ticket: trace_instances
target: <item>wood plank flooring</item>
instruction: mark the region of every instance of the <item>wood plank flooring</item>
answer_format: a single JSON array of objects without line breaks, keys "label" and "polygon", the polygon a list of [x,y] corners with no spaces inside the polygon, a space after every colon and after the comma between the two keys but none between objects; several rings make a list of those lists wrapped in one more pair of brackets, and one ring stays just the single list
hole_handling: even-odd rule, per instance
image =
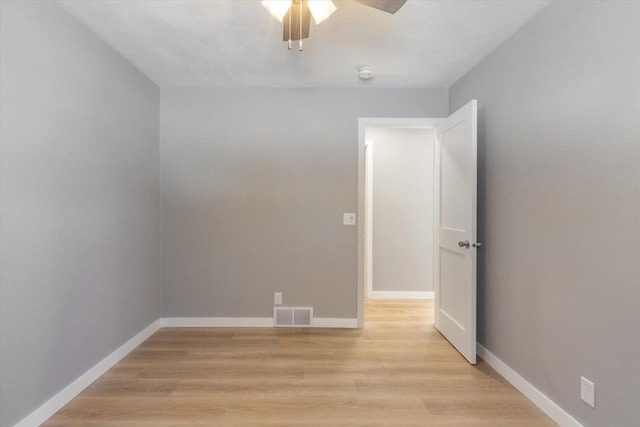
[{"label": "wood plank flooring", "polygon": [[451,427],[494,426],[525,427],[556,426],[552,421],[482,361],[475,366],[469,365],[433,327],[433,301],[371,300],[366,303],[366,327],[361,330],[334,329],[210,328],[162,328],[69,403],[45,423],[45,427],[114,426],[136,427],[203,426],[398,426]]}]

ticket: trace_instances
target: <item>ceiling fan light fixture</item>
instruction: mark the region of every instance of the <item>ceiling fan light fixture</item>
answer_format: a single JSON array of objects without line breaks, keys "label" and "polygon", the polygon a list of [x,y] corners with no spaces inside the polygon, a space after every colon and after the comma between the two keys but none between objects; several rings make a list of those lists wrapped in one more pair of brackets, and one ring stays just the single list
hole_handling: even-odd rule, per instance
[{"label": "ceiling fan light fixture", "polygon": [[269,13],[273,16],[280,22],[282,22],[284,17],[289,10],[291,6],[292,2],[291,0],[262,0],[262,4]]},{"label": "ceiling fan light fixture", "polygon": [[311,14],[313,17],[317,26],[319,24],[329,17],[337,9],[332,0],[308,0],[307,4]]}]

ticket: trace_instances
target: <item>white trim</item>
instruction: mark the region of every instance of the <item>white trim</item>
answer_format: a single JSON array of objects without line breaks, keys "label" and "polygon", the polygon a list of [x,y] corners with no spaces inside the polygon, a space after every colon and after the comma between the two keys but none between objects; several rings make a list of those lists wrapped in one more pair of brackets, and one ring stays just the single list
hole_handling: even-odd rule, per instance
[{"label": "white trim", "polygon": [[525,379],[509,366],[479,343],[477,343],[477,355],[482,358],[485,362],[501,375],[512,385],[554,421],[563,427],[585,427],[543,393]]},{"label": "white trim", "polygon": [[422,292],[418,291],[371,291],[368,297],[370,299],[434,299],[434,291],[426,291]]},{"label": "white trim", "polygon": [[158,330],[161,326],[161,321],[158,319],[84,373],[71,383],[15,425],[14,427],[31,427],[39,425],[43,423],[65,405],[92,383]]},{"label": "white trim", "polygon": [[162,318],[162,323],[163,327],[273,327],[274,325],[273,317],[257,317],[259,318],[243,317],[170,317],[166,318]]},{"label": "white trim", "polygon": [[[237,317],[229,318],[207,317],[176,317],[172,318],[161,318],[163,327],[263,327],[274,327],[274,321],[272,317],[250,318],[241,318]],[[321,328],[357,328],[357,318],[313,318],[312,327]]]},{"label": "white trim", "polygon": [[[358,173],[358,197],[357,214],[359,218],[364,218],[365,206],[364,194],[365,188],[365,154],[364,150],[365,140],[365,131],[368,126],[401,127],[402,128],[435,128],[436,124],[444,119],[442,118],[358,118],[358,157],[357,161]],[[364,303],[366,290],[365,287],[365,234],[364,221],[358,221],[357,231],[357,326],[360,328],[364,327]]]},{"label": "white trim", "polygon": [[435,128],[436,124],[444,118],[375,118],[359,118],[358,120],[359,126],[363,129],[369,126],[406,128],[416,128],[420,129],[425,128]]},{"label": "white trim", "polygon": [[314,318],[312,327],[319,328],[358,328],[358,318]]},{"label": "white trim", "polygon": [[372,163],[373,157],[373,146],[371,140],[365,140],[365,188],[364,192],[365,204],[363,220],[365,224],[364,239],[365,250],[364,259],[364,264],[365,295],[366,299],[373,291],[372,282],[373,269],[372,266],[373,252],[372,243],[373,229],[372,225],[373,213],[373,167]]}]

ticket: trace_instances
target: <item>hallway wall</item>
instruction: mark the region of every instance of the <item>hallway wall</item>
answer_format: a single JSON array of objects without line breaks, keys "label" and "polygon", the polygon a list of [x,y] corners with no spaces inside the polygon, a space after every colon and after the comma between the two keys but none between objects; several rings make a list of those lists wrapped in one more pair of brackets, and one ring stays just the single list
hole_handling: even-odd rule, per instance
[{"label": "hallway wall", "polygon": [[372,290],[388,292],[433,292],[434,198],[434,130],[430,129],[367,127],[364,138],[371,141],[373,182],[372,183]]}]

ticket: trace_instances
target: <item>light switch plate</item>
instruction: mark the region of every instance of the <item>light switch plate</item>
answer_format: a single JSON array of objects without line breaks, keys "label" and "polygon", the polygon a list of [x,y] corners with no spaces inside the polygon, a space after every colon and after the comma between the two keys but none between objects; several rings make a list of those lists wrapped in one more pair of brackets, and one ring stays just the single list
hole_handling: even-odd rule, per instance
[{"label": "light switch plate", "polygon": [[274,295],[274,305],[281,305],[282,303],[282,292],[275,292]]},{"label": "light switch plate", "polygon": [[343,225],[355,225],[356,223],[356,214],[354,213],[343,213]]}]

